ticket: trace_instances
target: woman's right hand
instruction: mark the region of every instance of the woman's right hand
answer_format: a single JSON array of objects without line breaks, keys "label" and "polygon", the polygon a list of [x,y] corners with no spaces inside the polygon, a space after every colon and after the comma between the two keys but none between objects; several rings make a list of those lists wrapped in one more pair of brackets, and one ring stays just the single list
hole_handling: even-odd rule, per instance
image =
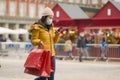
[{"label": "woman's right hand", "polygon": [[44,44],[43,41],[40,41],[39,43],[39,47],[42,48],[44,48]]},{"label": "woman's right hand", "polygon": [[61,27],[54,33],[58,34],[64,29]]}]

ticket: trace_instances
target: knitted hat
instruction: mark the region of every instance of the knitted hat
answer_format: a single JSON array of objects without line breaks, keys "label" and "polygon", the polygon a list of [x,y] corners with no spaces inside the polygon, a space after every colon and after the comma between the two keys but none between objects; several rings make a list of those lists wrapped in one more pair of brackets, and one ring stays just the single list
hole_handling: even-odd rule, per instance
[{"label": "knitted hat", "polygon": [[85,35],[82,31],[79,35],[83,37]]},{"label": "knitted hat", "polygon": [[42,16],[46,16],[49,15],[54,16],[54,14],[51,8],[47,7],[46,7],[43,12],[42,15]]}]

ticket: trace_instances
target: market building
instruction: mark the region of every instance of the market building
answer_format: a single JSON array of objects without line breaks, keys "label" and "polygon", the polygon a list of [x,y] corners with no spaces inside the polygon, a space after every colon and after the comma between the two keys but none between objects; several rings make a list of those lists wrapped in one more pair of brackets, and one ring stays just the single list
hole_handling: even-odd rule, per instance
[{"label": "market building", "polygon": [[72,36],[75,35],[73,36],[77,35],[76,32],[78,32],[78,27],[75,22],[74,19],[88,19],[89,18],[83,10],[77,5],[62,3],[58,3],[58,5],[57,3],[53,9],[55,16],[54,17],[54,21],[56,28],[58,26],[59,27],[63,27],[65,29],[64,32],[66,32],[66,30],[70,32],[71,37]]},{"label": "market building", "polygon": [[[65,27],[70,25],[75,26],[77,26],[78,33],[83,32],[87,35],[84,37],[88,38],[88,40],[92,38],[94,39],[92,45],[89,46],[93,48],[88,49],[90,50],[89,51],[90,56],[96,57],[100,57],[101,55],[100,47],[98,46],[100,43],[100,41],[104,36],[109,46],[108,47],[107,57],[118,58],[120,57],[120,49],[118,44],[120,44],[120,21],[119,23],[120,19],[120,3],[118,2],[112,1],[108,1],[92,18],[85,18],[79,19],[81,18],[75,19],[63,20],[56,22],[56,26],[61,26]],[[77,55],[75,51],[72,52],[74,53],[72,54]],[[91,42],[90,43],[91,45]]]},{"label": "market building", "polygon": [[[69,25],[75,26],[77,27],[78,33],[83,32],[84,32],[89,36],[87,37],[94,36],[95,40],[95,43],[99,43],[102,37],[105,37],[107,42],[107,43],[111,43],[112,45],[112,43],[116,44],[119,43],[120,31],[120,22],[119,24],[120,16],[120,3],[118,2],[112,1],[108,1],[95,15],[93,18],[89,18],[83,17],[85,18],[81,17],[84,15],[80,14],[81,18],[70,18],[70,19],[65,17],[64,15],[62,19],[61,16],[58,21],[56,21],[56,25],[61,26],[71,26]],[[59,12],[62,14],[63,16],[63,12]],[[57,18],[55,18],[55,20],[59,19]],[[56,11],[53,12],[57,13]],[[57,10],[59,10],[58,8]],[[64,14],[65,16],[65,13]]]},{"label": "market building", "polygon": [[93,17],[89,25],[85,27],[85,29],[96,32],[97,37],[96,38],[96,43],[99,43],[102,36],[103,38],[103,35],[106,39],[107,43],[109,43],[114,44],[112,43],[117,44],[119,43],[120,33],[120,22],[119,24],[120,16],[120,3],[112,1],[109,1],[109,2],[105,4],[103,8],[101,8],[99,12]]}]

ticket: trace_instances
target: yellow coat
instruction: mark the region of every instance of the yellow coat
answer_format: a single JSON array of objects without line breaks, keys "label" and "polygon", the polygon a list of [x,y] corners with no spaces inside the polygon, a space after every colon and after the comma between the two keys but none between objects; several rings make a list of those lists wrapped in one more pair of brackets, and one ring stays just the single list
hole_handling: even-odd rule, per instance
[{"label": "yellow coat", "polygon": [[31,42],[33,45],[38,47],[39,49],[39,44],[41,40],[44,44],[44,48],[45,50],[49,50],[51,52],[51,56],[54,56],[55,55],[54,44],[57,43],[58,39],[59,41],[59,34],[55,34],[54,29],[53,31],[53,27],[52,26],[48,32],[48,29],[39,24],[33,24],[29,30],[30,34],[31,32],[32,37],[31,38]]}]

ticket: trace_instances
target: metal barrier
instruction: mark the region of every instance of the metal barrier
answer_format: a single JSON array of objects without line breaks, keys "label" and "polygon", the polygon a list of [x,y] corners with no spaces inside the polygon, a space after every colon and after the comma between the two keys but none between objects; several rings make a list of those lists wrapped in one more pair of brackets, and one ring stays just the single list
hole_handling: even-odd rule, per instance
[{"label": "metal barrier", "polygon": [[[108,46],[107,50],[108,48],[107,53],[107,57],[112,58],[120,58],[120,45],[116,44],[108,44]],[[87,44],[88,54],[89,52],[89,57],[100,57],[101,56],[100,45],[101,44]],[[56,55],[59,56],[67,56],[67,55],[64,50],[64,44],[56,44],[55,47]],[[75,45],[74,44],[72,52],[73,56],[78,56],[77,50]]]},{"label": "metal barrier", "polygon": [[[107,57],[110,58],[120,58],[120,48],[119,50],[120,45],[116,44],[108,44],[107,53]],[[100,57],[101,56],[100,49],[100,45],[98,44],[93,44],[95,45],[89,44],[87,45],[91,47],[88,49],[88,51],[90,55],[90,56],[95,57]]]},{"label": "metal barrier", "polygon": [[29,52],[33,47],[31,43],[27,42],[0,42],[0,54],[3,55],[7,55],[5,54],[10,55],[19,55],[17,56],[21,55],[24,55],[25,53],[29,53]]},{"label": "metal barrier", "polygon": [[[20,54],[29,53],[29,51],[35,46],[32,46],[32,44],[28,42],[0,42],[0,54],[10,54],[8,55],[14,54],[19,55]],[[120,45],[116,44],[109,44],[108,47],[107,57],[112,58],[120,58]],[[100,57],[101,53],[100,55],[100,44],[87,44],[88,51],[89,55],[89,57]],[[55,44],[54,48],[55,46],[56,56],[60,56],[64,57],[68,55],[67,54],[64,49],[64,44]],[[78,56],[77,50],[75,45],[74,44],[72,52],[73,56]]]}]

